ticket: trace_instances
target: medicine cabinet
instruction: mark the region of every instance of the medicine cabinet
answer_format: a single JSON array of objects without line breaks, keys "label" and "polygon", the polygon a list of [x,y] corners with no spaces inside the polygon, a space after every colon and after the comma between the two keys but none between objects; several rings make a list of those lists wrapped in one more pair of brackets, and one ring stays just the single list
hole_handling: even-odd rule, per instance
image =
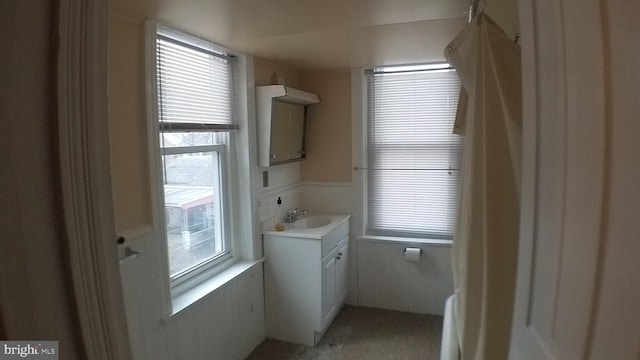
[{"label": "medicine cabinet", "polygon": [[258,125],[258,160],[260,166],[265,167],[303,160],[306,156],[305,137],[307,114],[307,105],[319,103],[318,95],[298,90],[284,85],[256,86],[257,121]]}]

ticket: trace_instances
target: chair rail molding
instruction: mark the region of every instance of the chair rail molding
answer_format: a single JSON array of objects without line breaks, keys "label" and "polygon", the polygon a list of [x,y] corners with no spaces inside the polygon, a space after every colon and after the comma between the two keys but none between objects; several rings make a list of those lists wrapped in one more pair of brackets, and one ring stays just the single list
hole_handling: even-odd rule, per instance
[{"label": "chair rail molding", "polygon": [[58,5],[57,94],[58,159],[60,174],[59,184],[62,195],[64,226],[66,233],[66,247],[70,260],[69,268],[71,273],[77,317],[80,324],[86,356],[90,359],[131,359],[131,354],[120,281],[113,213],[109,160],[107,93],[107,25],[108,3],[102,0],[59,0]]}]

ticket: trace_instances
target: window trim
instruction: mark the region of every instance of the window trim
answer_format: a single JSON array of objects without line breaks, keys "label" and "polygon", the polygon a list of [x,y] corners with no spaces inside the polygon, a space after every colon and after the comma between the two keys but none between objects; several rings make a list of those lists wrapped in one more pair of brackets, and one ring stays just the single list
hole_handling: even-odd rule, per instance
[{"label": "window trim", "polygon": [[184,146],[164,147],[160,147],[160,155],[174,155],[191,153],[212,152],[224,152],[226,147],[226,146],[218,144],[214,144],[212,145],[204,145]]},{"label": "window trim", "polygon": [[[368,232],[368,177],[366,169],[368,165],[368,136],[369,132],[368,115],[368,97],[367,72],[373,70],[370,68],[354,68],[351,72],[351,96],[353,104],[351,116],[352,120],[352,146],[354,197],[352,220],[353,232],[356,237],[386,239],[391,239],[395,242],[421,242],[439,244],[452,244],[452,239],[440,237],[406,237]],[[443,65],[447,62],[443,60],[439,62],[422,64],[424,70],[444,70],[451,67]],[[387,67],[376,69],[386,71]],[[406,66],[411,68],[415,65],[410,64]]]},{"label": "window trim", "polygon": [[[202,274],[211,274],[210,270],[233,258],[233,246],[231,236],[231,216],[225,214],[230,214],[230,209],[229,202],[232,197],[231,190],[229,187],[229,169],[228,165],[229,161],[227,151],[228,145],[213,144],[215,145],[202,145],[164,148],[160,147],[159,152],[161,157],[167,155],[171,155],[195,153],[218,152],[219,169],[221,170],[220,179],[220,187],[225,190],[221,192],[222,200],[221,215],[222,217],[221,222],[223,226],[222,232],[223,240],[226,251],[200,263],[182,272],[177,276],[170,280],[172,292],[181,292],[185,286],[184,284],[190,284],[192,279],[196,279]],[[164,229],[164,241],[167,242],[166,233],[166,223]],[[164,197],[161,200],[163,209],[165,208]]]},{"label": "window trim", "polygon": [[[189,294],[212,280],[217,274],[221,275],[241,260],[239,241],[248,241],[244,239],[238,239],[238,225],[234,219],[237,215],[236,208],[248,205],[246,204],[232,204],[237,201],[247,202],[246,197],[238,195],[239,187],[229,180],[240,172],[244,173],[238,168],[248,159],[239,159],[241,155],[237,148],[238,139],[233,138],[238,134],[237,121],[232,125],[225,125],[220,128],[210,129],[201,128],[193,131],[202,131],[209,132],[222,131],[236,134],[227,137],[224,155],[220,157],[222,170],[221,185],[225,190],[224,212],[227,219],[224,231],[228,241],[229,254],[211,264],[207,264],[191,271],[190,275],[171,281],[169,272],[168,244],[166,240],[166,227],[164,211],[164,192],[162,174],[162,163],[163,149],[168,153],[176,151],[181,148],[161,148],[159,139],[162,132],[172,132],[161,127],[172,125],[160,123],[157,102],[157,73],[156,40],[158,35],[167,36],[213,51],[220,52],[235,58],[241,57],[243,66],[248,65],[244,55],[238,54],[211,42],[159,24],[148,19],[145,24],[146,31],[145,46],[146,102],[150,195],[152,218],[155,237],[159,240],[153,252],[162,274],[158,279],[162,284],[164,305],[167,314],[172,315],[188,306],[182,299],[186,297],[193,298]],[[240,78],[235,78],[237,95],[244,94],[246,90],[238,89],[239,86],[244,86],[242,79],[249,75],[242,73]],[[245,111],[237,107],[248,105],[246,100],[236,99],[236,111],[243,115]],[[254,225],[252,221],[246,221],[246,224]],[[191,299],[193,303],[200,297]],[[250,245],[249,252],[254,249]],[[230,156],[235,161],[229,161]],[[250,171],[246,176],[252,176]],[[256,196],[252,192],[249,196]]]}]

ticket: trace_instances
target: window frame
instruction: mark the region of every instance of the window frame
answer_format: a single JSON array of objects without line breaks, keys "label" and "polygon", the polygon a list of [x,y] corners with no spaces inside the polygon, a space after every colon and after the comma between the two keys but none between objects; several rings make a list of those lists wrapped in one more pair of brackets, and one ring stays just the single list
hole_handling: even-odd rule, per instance
[{"label": "window frame", "polygon": [[[160,157],[167,155],[192,154],[197,153],[209,153],[214,152],[218,154],[219,187],[224,190],[220,192],[220,214],[221,218],[219,221],[222,226],[220,233],[225,251],[199,263],[193,265],[187,269],[180,272],[174,278],[169,273],[169,278],[172,288],[177,288],[194,277],[234,257],[232,252],[230,208],[229,203],[231,196],[229,185],[228,157],[227,144],[214,144],[212,145],[196,145],[186,146],[164,147],[159,147]],[[166,216],[164,222],[164,240],[168,245],[168,240],[166,230]],[[166,209],[164,195],[161,200],[162,208]],[[167,261],[169,261],[169,255],[167,251]],[[203,133],[211,133],[211,130]],[[161,137],[162,132],[158,133]]]},{"label": "window frame", "polygon": [[[427,70],[433,70],[450,68],[449,64],[442,62],[429,64],[405,65],[364,69],[354,69],[352,73],[352,99],[359,100],[360,106],[354,108],[353,116],[355,134],[360,129],[360,135],[354,134],[353,140],[354,177],[354,182],[356,186],[356,199],[358,207],[355,211],[354,222],[356,235],[364,237],[393,239],[399,241],[431,241],[439,243],[452,243],[453,233],[448,235],[436,234],[405,234],[391,230],[371,231],[369,223],[369,195],[370,191],[369,184],[369,158],[370,134],[369,111],[369,81],[367,73],[375,69],[384,72],[392,72],[397,69],[403,72],[410,71],[418,67],[422,67]],[[459,178],[457,186],[459,197],[461,190],[461,178]],[[460,165],[461,167],[462,142],[459,146]],[[460,197],[456,200],[455,209],[459,205]],[[457,219],[450,219],[454,224]],[[453,123],[450,129],[453,133]],[[457,111],[454,107],[453,114]]]},{"label": "window frame", "polygon": [[[237,187],[229,180],[238,174],[238,155],[235,127],[224,125],[220,127],[213,126],[190,129],[194,132],[210,133],[221,132],[227,133],[223,144],[168,147],[161,147],[160,138],[164,132],[185,132],[190,130],[185,128],[164,129],[159,120],[157,62],[156,43],[158,36],[167,37],[179,42],[208,51],[237,56],[234,52],[213,43],[148,20],[146,24],[147,37],[146,46],[147,102],[151,195],[154,230],[159,240],[160,262],[165,274],[161,280],[169,291],[169,298],[173,299],[206,281],[216,274],[228,268],[238,260],[237,230],[234,226],[236,214],[234,202],[238,201]],[[223,190],[221,197],[223,198],[221,211],[223,216],[222,222],[226,253],[203,262],[172,280],[170,273],[165,209],[164,184],[162,172],[162,157],[168,154],[180,152],[189,148],[197,149],[200,153],[204,149],[209,148],[219,153],[220,186]],[[242,83],[235,76],[231,79],[236,87],[233,114],[237,112],[240,105],[236,88]],[[167,307],[172,308],[170,302]]]}]

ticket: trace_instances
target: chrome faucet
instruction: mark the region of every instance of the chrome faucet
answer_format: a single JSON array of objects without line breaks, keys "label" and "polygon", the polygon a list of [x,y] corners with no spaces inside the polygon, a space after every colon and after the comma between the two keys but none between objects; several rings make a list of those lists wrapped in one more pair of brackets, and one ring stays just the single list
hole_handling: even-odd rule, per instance
[{"label": "chrome faucet", "polygon": [[285,219],[285,223],[292,223],[298,220],[298,216],[307,214],[307,210],[299,210],[295,208],[289,212],[286,213]]}]

